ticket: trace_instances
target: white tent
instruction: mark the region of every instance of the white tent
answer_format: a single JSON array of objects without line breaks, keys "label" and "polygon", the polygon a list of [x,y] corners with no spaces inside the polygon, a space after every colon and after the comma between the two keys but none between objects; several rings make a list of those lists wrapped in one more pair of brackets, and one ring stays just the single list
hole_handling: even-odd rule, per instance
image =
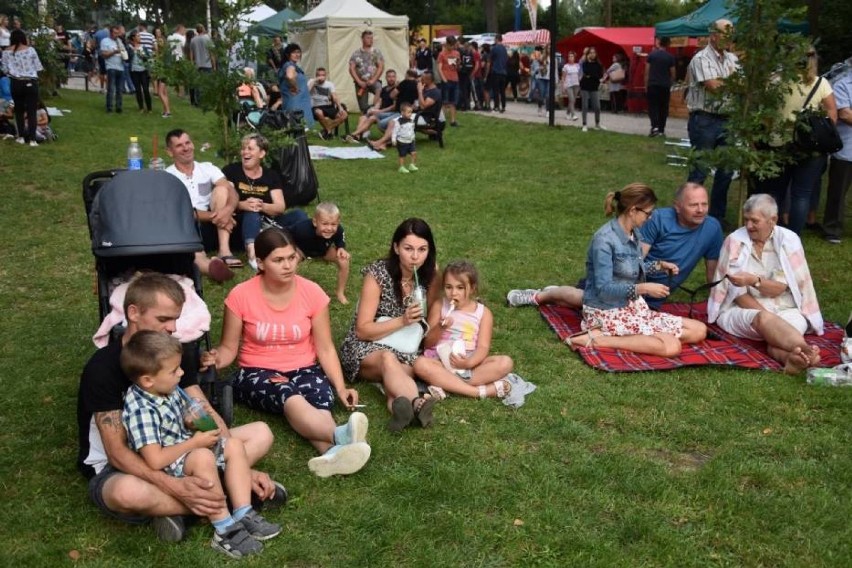
[{"label": "white tent", "polygon": [[374,47],[381,51],[385,62],[385,69],[396,69],[399,81],[403,79],[405,71],[409,66],[409,54],[408,17],[391,15],[377,8],[364,0],[324,0],[321,4],[293,24],[290,29],[289,39],[302,47],[302,59],[301,66],[309,77],[314,75],[316,68],[323,67],[327,68],[329,78],[337,86],[338,95],[348,108],[358,112],[354,85],[348,70],[350,55],[361,46],[361,33],[366,29],[374,32]]},{"label": "white tent", "polygon": [[239,24],[240,30],[245,31],[252,25],[277,14],[277,11],[265,4],[261,3],[240,16],[239,19]]}]

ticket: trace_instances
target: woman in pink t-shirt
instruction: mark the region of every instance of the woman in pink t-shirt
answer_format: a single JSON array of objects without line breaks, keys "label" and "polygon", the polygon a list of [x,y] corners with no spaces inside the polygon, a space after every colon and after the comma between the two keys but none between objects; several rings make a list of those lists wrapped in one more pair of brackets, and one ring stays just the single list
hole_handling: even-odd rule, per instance
[{"label": "woman in pink t-shirt", "polygon": [[282,414],[294,430],[309,441],[322,454],[308,461],[309,469],[320,477],[350,474],[360,470],[370,458],[371,448],[365,441],[369,422],[363,413],[353,412],[347,424],[336,426],[331,412],[336,394],[347,409],[354,410],[358,402],[358,391],[346,387],[340,363],[332,338],[327,295],[316,283],[296,275],[302,256],[290,235],[278,229],[267,229],[254,240],[258,263],[258,274],[235,287],[226,298],[221,344],[204,357],[202,364],[225,368],[236,359],[240,368],[233,381],[235,399],[255,409]]}]

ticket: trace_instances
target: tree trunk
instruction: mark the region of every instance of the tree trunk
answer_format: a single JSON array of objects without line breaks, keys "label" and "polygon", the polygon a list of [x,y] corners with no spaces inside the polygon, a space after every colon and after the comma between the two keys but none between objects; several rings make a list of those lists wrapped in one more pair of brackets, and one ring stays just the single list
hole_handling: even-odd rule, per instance
[{"label": "tree trunk", "polygon": [[496,0],[482,0],[483,6],[485,12],[486,26],[486,32],[494,33],[498,33],[498,24],[497,17]]},{"label": "tree trunk", "polygon": [[807,18],[809,26],[809,35],[812,37],[819,37],[819,17],[821,9],[822,0],[809,0],[808,3]]}]

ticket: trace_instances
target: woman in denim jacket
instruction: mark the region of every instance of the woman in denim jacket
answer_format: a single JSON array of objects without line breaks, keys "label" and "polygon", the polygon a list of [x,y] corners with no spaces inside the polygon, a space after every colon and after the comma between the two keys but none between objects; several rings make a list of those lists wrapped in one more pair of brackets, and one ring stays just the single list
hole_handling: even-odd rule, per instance
[{"label": "woman in denim jacket", "polygon": [[583,300],[583,331],[569,337],[566,341],[573,349],[595,345],[666,357],[677,356],[681,351],[681,344],[702,341],[706,335],[706,326],[699,321],[654,311],[649,308],[642,296],[647,295],[656,298],[666,298],[670,290],[664,284],[645,282],[645,274],[662,271],[678,272],[677,265],[664,261],[644,261],[637,231],[652,215],[657,199],[652,189],[645,184],[632,183],[618,192],[610,192],[605,199],[605,211],[608,216],[614,212],[618,215],[596,232],[588,249],[586,265],[587,277]]}]

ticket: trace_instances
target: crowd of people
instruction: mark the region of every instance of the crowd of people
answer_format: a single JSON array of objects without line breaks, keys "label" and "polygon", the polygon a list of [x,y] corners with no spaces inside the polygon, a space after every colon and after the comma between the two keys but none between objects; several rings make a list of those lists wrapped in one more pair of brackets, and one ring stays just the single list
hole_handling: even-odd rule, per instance
[{"label": "crowd of people", "polygon": [[[421,218],[404,219],[391,235],[387,253],[361,269],[362,285],[350,326],[339,348],[334,344],[327,292],[297,273],[304,258],[317,258],[336,266],[335,299],[345,305],[350,263],[339,207],[326,201],[311,216],[286,204],[280,174],[264,166],[269,142],[258,132],[241,138],[240,160],[221,168],[198,160],[188,132],[175,128],[164,139],[173,164],[166,170],[186,187],[208,251],[195,253],[198,270],[216,281],[228,281],[243,264],[232,249],[236,235],[254,275],[232,288],[225,299],[220,343],[196,359],[172,336],[187,297],[173,279],[157,273],[140,274],[129,283],[123,305],[127,326],[122,338],[94,353],[82,372],[78,397],[79,469],[88,478],[90,498],[107,516],[132,523],[150,522],[164,541],[184,538],[183,515],[206,516],[214,527],[213,548],[235,558],[257,554],[283,527],[265,520],[260,511],[287,502],[286,488],[253,466],[268,453],[274,440],[270,427],[261,421],[230,428],[207,400],[197,381],[200,370],[236,368],[232,381],[236,401],[256,410],[280,416],[318,452],[306,465],[318,477],[356,474],[370,461],[369,424],[354,384],[374,383],[383,389],[390,432],[431,425],[447,393],[480,399],[509,397],[520,385],[511,356],[490,353],[494,321],[492,311],[476,299],[481,275],[469,260],[440,264],[431,226]],[[828,164],[826,155],[796,155],[777,177],[763,182],[743,205],[744,225],[723,236],[730,172],[716,170],[711,193],[702,186],[709,172],[696,166],[676,193],[672,207],[658,208],[654,189],[634,182],[605,196],[604,211],[611,218],[591,236],[583,280],[576,286],[558,285],[509,291],[509,306],[555,303],[582,311],[582,329],[565,340],[572,350],[605,347],[664,357],[679,356],[683,345],[705,341],[711,323],[733,336],[766,341],[768,353],[793,375],[820,364],[821,353],[805,336],[823,333],[823,320],[799,234],[811,223],[814,190]],[[505,112],[507,88],[517,100],[519,82],[529,77],[529,96],[543,113],[552,82],[558,82],[573,121],[578,98],[585,132],[590,112],[601,129],[599,89],[607,84],[614,113],[625,111],[627,60],[618,53],[608,65],[599,61],[594,47],[569,55],[554,77],[548,48],[535,49],[531,57],[507,50],[498,34],[492,46],[449,37],[436,55],[420,40],[400,82],[366,29],[348,63],[361,116],[350,141],[366,141],[376,150],[397,146],[399,173],[418,172],[414,129],[432,126],[442,112],[451,127],[458,126],[457,112],[473,109]],[[118,25],[93,32],[84,44],[98,64],[107,112],[121,113],[129,79],[140,113],[152,113],[152,85],[165,119],[171,116],[167,84],[156,77],[156,58],[190,59],[200,73],[213,73],[218,66],[205,26],[196,26],[193,36],[181,25],[169,37],[140,23],[130,34]],[[349,115],[324,67],[310,79],[301,66],[302,47],[276,39],[266,58],[279,80],[274,98],[247,67],[236,95],[257,108],[298,112],[309,128],[316,122],[327,139]],[[824,227],[830,243],[841,242],[846,191],[852,179],[852,75],[841,78],[834,88],[816,75],[816,52],[810,51],[783,109],[788,119],[804,106],[821,107],[837,125],[846,145],[831,161]],[[689,140],[697,150],[725,144],[726,112],[717,94],[739,62],[726,43],[732,24],[721,19],[689,66]],[[0,15],[0,40],[19,142],[38,146],[38,129],[47,126],[39,108],[38,77],[42,64],[20,28],[4,34],[6,20]],[[652,136],[664,135],[674,63],[662,38],[647,60],[646,82]],[[710,294],[707,323],[659,311],[662,304],[703,262]],[[199,404],[215,425],[203,432],[185,418],[191,400]],[[337,403],[350,413],[340,425],[332,412]],[[373,124],[383,133],[375,142],[368,139]],[[189,88],[190,103],[198,105],[201,93]]]}]

